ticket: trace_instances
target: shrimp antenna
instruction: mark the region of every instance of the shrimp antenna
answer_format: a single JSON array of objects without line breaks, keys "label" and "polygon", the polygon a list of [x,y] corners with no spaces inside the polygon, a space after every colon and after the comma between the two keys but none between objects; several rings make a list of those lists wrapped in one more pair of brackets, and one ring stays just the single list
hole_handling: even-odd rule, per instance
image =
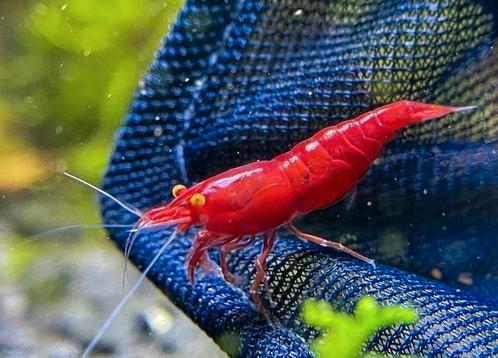
[{"label": "shrimp antenna", "polygon": [[124,265],[124,269],[122,277],[122,293],[124,293],[125,285],[125,280],[127,276],[127,269],[129,256],[134,242],[136,238],[140,233],[141,228],[138,226],[140,226],[140,222],[138,222],[130,231],[125,243],[124,253],[125,257]]},{"label": "shrimp antenna", "polygon": [[169,245],[175,238],[178,232],[175,230],[166,240],[161,247],[152,260],[145,269],[130,290],[126,295],[119,303],[112,312],[102,326],[99,331],[95,336],[82,354],[81,358],[88,358],[90,354],[95,347],[114,319],[128,301],[143,282],[147,275],[154,265],[164,252]]},{"label": "shrimp antenna", "polygon": [[40,239],[40,237],[60,232],[68,231],[76,229],[95,229],[118,228],[133,228],[134,225],[120,224],[76,224],[74,225],[69,225],[49,230],[33,235],[28,238],[30,241],[34,241]]},{"label": "shrimp antenna", "polygon": [[123,208],[129,212],[141,218],[142,214],[139,210],[132,207],[128,205],[117,199],[117,198],[101,189],[89,183],[84,180],[66,172],[63,172],[64,175],[72,179],[93,189],[103,195],[109,198],[115,202]]}]

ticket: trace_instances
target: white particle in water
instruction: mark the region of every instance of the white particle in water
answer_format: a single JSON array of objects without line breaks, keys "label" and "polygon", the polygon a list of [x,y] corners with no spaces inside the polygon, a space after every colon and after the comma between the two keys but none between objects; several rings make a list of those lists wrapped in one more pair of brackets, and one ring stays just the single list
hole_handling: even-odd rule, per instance
[{"label": "white particle in water", "polygon": [[160,137],[163,133],[163,131],[162,127],[158,126],[156,127],[155,127],[153,135],[156,137]]},{"label": "white particle in water", "polygon": [[294,16],[299,16],[303,14],[303,10],[302,9],[298,9],[294,12]]}]

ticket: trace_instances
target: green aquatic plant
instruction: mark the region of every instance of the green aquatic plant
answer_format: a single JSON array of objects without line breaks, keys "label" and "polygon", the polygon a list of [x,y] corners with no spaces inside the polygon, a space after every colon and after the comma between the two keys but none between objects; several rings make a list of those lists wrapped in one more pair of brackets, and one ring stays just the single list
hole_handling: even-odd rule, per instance
[{"label": "green aquatic plant", "polygon": [[325,301],[306,300],[303,305],[303,317],[305,322],[321,331],[322,335],[312,343],[311,348],[318,358],[349,358],[362,356],[364,345],[373,334],[379,330],[393,325],[414,323],[417,319],[417,314],[414,309],[397,305],[384,307],[377,304],[374,298],[365,295],[357,304],[352,315],[335,311],[329,303]]},{"label": "green aquatic plant", "polygon": [[[9,165],[9,172],[18,180],[0,178],[0,188],[10,192],[23,190],[54,172],[69,166],[73,172],[93,181],[98,181],[107,162],[114,132],[127,111],[133,92],[157,49],[170,23],[184,0],[146,0],[142,1],[114,0],[104,1],[48,0],[25,2],[22,6],[14,2],[0,5],[3,32],[0,36],[3,52],[0,58],[0,128],[7,133],[6,140],[18,144],[13,153],[18,157],[17,163],[24,163],[26,157],[29,165]],[[41,168],[27,177],[22,175],[33,165]],[[2,145],[9,153],[12,146]]]},{"label": "green aquatic plant", "polygon": [[[0,54],[0,153],[10,153],[2,159],[0,170],[0,217],[9,223],[9,228],[0,235],[17,239],[67,224],[96,223],[100,220],[94,199],[95,195],[84,188],[64,180],[59,181],[55,174],[66,170],[97,184],[108,161],[113,141],[113,134],[127,112],[133,93],[166,32],[184,0],[146,0],[137,2],[128,0],[90,1],[66,0],[30,0],[25,2],[0,1],[1,23],[0,44],[2,50]],[[79,232],[71,231],[71,237],[80,236]],[[71,210],[64,209],[67,204]]]}]

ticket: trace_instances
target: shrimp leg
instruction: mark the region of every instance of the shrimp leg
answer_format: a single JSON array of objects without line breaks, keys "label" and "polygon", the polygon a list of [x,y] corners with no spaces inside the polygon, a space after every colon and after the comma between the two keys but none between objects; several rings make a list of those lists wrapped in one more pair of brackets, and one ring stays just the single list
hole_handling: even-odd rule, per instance
[{"label": "shrimp leg", "polygon": [[256,275],[252,284],[250,288],[250,295],[251,301],[257,305],[258,307],[262,307],[262,303],[257,292],[258,288],[262,282],[265,282],[265,287],[268,294],[269,294],[266,273],[266,261],[269,254],[273,246],[275,239],[275,232],[274,231],[265,234],[263,238],[263,245],[262,249],[260,253],[256,259]]},{"label": "shrimp leg", "polygon": [[187,272],[188,278],[190,282],[194,282],[194,275],[195,269],[199,264],[204,269],[208,269],[208,267],[210,259],[207,255],[207,250],[209,247],[209,241],[212,235],[209,231],[204,230],[197,233],[193,240],[193,244],[188,255],[186,259]]},{"label": "shrimp leg", "polygon": [[241,249],[251,245],[255,238],[255,236],[251,236],[243,240],[239,237],[232,241],[222,246],[219,251],[219,260],[221,269],[224,277],[227,282],[234,284],[241,283],[239,282],[244,281],[244,277],[241,277],[230,272],[227,265],[226,254],[232,251],[237,249]]},{"label": "shrimp leg", "polygon": [[340,243],[329,241],[320,237],[305,233],[296,228],[293,224],[289,222],[286,226],[290,232],[294,234],[302,240],[311,242],[319,245],[323,247],[333,248],[333,249],[344,252],[367,263],[371,265],[375,268],[375,264],[373,259],[370,259],[360,254],[355,251],[344,246]]},{"label": "shrimp leg", "polygon": [[207,230],[203,230],[198,232],[194,239],[193,244],[186,260],[188,279],[193,283],[195,269],[199,264],[205,272],[212,274],[216,272],[217,266],[209,257],[206,251],[211,248],[220,247],[233,241],[237,238],[233,236],[225,236],[214,233]]}]

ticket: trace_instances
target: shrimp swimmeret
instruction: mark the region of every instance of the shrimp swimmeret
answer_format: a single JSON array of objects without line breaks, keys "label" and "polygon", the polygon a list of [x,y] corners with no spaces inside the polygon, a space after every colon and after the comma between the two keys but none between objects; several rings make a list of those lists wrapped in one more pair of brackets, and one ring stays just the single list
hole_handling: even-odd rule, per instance
[{"label": "shrimp swimmeret", "polygon": [[379,157],[385,145],[395,138],[396,132],[410,125],[442,117],[448,114],[472,109],[476,107],[455,107],[408,101],[398,101],[367,112],[355,118],[325,128],[294,146],[288,151],[270,160],[258,161],[228,170],[198,183],[190,188],[177,184],[172,191],[174,198],[169,204],[141,212],[121,202],[107,193],[73,176],[69,176],[90,186],[120,204],[123,208],[139,217],[135,231],[126,243],[125,255],[128,256],[139,229],[154,225],[176,226],[175,230],[143,272],[138,281],[118,305],[83,355],[88,355],[117,313],[130,297],[169,244],[179,234],[194,226],[199,227],[187,260],[187,277],[193,282],[195,269],[199,266],[210,272],[213,265],[207,253],[209,249],[218,249],[221,272],[226,281],[234,284],[236,277],[228,270],[226,258],[228,252],[250,246],[258,235],[264,239],[262,249],[255,262],[256,274],[249,291],[250,299],[259,307],[263,306],[256,290],[265,280],[266,260],[273,246],[277,229],[283,226],[300,239],[344,252],[375,267],[374,261],[338,243],[302,232],[293,225],[293,220],[312,211],[335,204],[351,191],[367,172],[371,163]]}]

